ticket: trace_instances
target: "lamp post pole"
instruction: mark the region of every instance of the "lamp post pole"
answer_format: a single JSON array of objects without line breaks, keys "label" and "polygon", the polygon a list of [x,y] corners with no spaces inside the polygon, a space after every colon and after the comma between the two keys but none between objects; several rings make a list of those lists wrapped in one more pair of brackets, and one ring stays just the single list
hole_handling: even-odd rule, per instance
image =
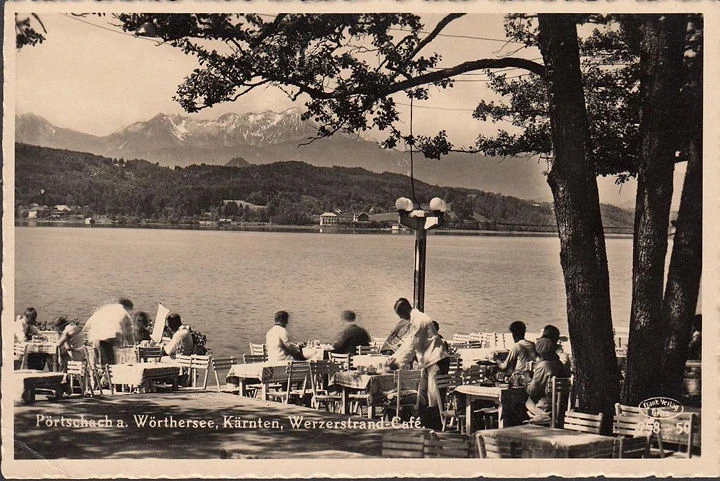
[{"label": "lamp post pole", "polygon": [[427,211],[415,206],[410,199],[400,197],[396,202],[401,224],[415,231],[415,254],[414,277],[414,291],[413,296],[415,308],[424,313],[427,236],[427,231],[439,226],[447,206],[444,201],[436,197],[431,200],[430,205],[431,210]]}]

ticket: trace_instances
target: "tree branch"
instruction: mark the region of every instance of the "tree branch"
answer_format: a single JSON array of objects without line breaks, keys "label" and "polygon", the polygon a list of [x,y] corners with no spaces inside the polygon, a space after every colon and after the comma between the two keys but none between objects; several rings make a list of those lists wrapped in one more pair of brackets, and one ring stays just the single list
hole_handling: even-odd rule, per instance
[{"label": "tree branch", "polygon": [[409,57],[410,60],[415,57],[419,51],[436,38],[447,25],[454,20],[461,17],[465,15],[464,13],[452,13],[443,18],[436,26],[433,30],[427,37],[420,41],[416,48]]}]

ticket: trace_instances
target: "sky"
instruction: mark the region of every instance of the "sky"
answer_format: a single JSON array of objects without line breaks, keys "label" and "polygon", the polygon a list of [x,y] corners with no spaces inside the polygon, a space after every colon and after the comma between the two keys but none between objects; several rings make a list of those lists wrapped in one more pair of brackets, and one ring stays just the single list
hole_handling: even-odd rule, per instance
[{"label": "sky", "polygon": [[[195,59],[172,47],[147,38],[140,38],[123,33],[111,16],[90,16],[80,17],[58,13],[42,14],[42,19],[48,31],[46,42],[16,52],[16,113],[36,113],[57,126],[97,135],[106,135],[139,121],[145,121],[159,113],[188,115],[172,98],[179,84],[197,65]],[[485,74],[478,72],[459,77],[454,87],[446,90],[434,89],[428,101],[415,101],[413,116],[413,134],[433,135],[443,128],[457,146],[471,146],[478,133],[492,133],[498,126],[473,119],[470,113],[479,100],[498,99],[487,87]],[[538,59],[540,55],[536,48],[513,53],[517,45],[505,43],[502,15],[466,15],[452,22],[432,44],[432,50],[442,55],[441,67],[454,65],[464,60],[509,55]],[[243,113],[270,110],[279,112],[292,107],[302,108],[302,102],[293,103],[278,89],[270,87],[244,96],[232,103],[225,103],[192,115],[204,119],[213,119],[227,112]],[[634,198],[634,181],[620,188],[614,185],[613,178],[599,178],[601,200],[614,203],[626,202]],[[409,100],[398,94],[395,101],[406,105],[401,113],[404,128],[409,129]],[[434,26],[444,14],[422,16],[428,26]],[[508,76],[522,75],[524,70],[508,71]]]}]

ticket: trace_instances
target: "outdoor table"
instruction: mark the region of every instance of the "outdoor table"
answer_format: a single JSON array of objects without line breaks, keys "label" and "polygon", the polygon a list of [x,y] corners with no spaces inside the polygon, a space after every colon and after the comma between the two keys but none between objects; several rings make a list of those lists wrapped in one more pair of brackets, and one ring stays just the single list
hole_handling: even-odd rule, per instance
[{"label": "outdoor table", "polygon": [[382,371],[384,368],[387,360],[390,356],[379,354],[365,354],[361,355],[356,355],[352,356],[352,363],[353,367],[357,369],[364,368],[374,368],[379,371]]},{"label": "outdoor table", "polygon": [[328,385],[337,385],[341,387],[342,398],[341,409],[341,414],[347,414],[349,410],[349,392],[352,390],[363,390],[368,396],[367,404],[369,408],[367,417],[372,418],[373,411],[372,407],[380,404],[385,398],[385,393],[392,390],[395,386],[394,376],[392,372],[375,374],[363,373],[356,371],[341,371],[334,374],[330,380]]},{"label": "outdoor table", "polygon": [[508,353],[508,349],[484,348],[458,348],[456,352],[458,356],[462,359],[462,366],[467,367],[480,360],[485,361],[493,361],[495,353]]},{"label": "outdoor table", "polygon": [[500,444],[506,445],[513,444],[519,449],[521,457],[528,458],[582,458],[611,457],[613,447],[613,437],[581,432],[547,427],[531,424],[526,424],[509,428],[485,430],[480,433],[483,438],[493,438]]},{"label": "outdoor table", "polygon": [[16,385],[14,391],[23,400],[28,403],[34,402],[35,398],[35,393],[37,389],[46,389],[54,391],[56,399],[61,397],[62,393],[62,385],[65,380],[65,374],[57,372],[48,372],[28,369],[26,370],[14,370],[13,374]]},{"label": "outdoor table", "polygon": [[180,366],[172,363],[135,363],[133,364],[116,364],[112,366],[112,383],[116,385],[121,385],[136,386],[141,389],[149,387],[153,380],[158,380],[171,379],[173,392],[178,389],[178,380],[180,373]]},{"label": "outdoor table", "polygon": [[245,389],[248,380],[259,381],[261,384],[261,399],[268,400],[268,395],[269,385],[274,382],[282,382],[287,380],[287,369],[290,361],[265,361],[267,362],[240,364],[232,365],[226,376],[226,382],[238,385],[241,395],[246,395]]},{"label": "outdoor table", "polygon": [[463,395],[465,398],[466,420],[466,433],[473,433],[472,401],[478,400],[491,401],[498,407],[498,427],[502,428],[509,419],[509,415],[514,411],[511,408],[522,404],[523,406],[527,398],[527,394],[524,388],[511,388],[506,384],[501,384],[494,386],[485,386],[478,384],[466,384],[455,387],[454,395]]},{"label": "outdoor table", "polygon": [[59,361],[57,349],[57,345],[55,342],[43,341],[30,341],[26,342],[27,348],[26,354],[38,353],[47,355],[47,366],[49,371],[58,371],[58,363]]}]

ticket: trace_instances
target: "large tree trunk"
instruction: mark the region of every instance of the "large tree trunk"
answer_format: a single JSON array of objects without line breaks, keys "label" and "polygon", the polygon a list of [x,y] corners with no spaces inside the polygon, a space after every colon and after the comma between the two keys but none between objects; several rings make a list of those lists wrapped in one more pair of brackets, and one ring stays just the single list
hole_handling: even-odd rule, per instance
[{"label": "large tree trunk", "polygon": [[683,98],[685,110],[684,118],[688,120],[688,146],[686,154],[688,161],[676,227],[663,307],[663,317],[666,323],[664,339],[663,365],[660,371],[661,381],[660,389],[662,394],[677,399],[681,397],[685,363],[687,358],[693,319],[697,305],[702,267],[702,195],[703,169],[702,154],[703,150],[702,123],[703,112],[702,91],[702,48],[692,60],[688,79],[683,88],[686,94]]},{"label": "large tree trunk", "polygon": [[560,255],[566,290],[569,332],[575,364],[575,386],[581,410],[606,413],[606,427],[612,419],[613,406],[618,399],[619,382],[613,339],[606,251],[595,172],[585,152],[589,143],[588,122],[582,85],[575,18],[571,15],[547,15],[539,15],[540,45],[546,68],[554,159],[548,178],[553,194],[561,248]]},{"label": "large tree trunk", "polygon": [[636,405],[643,400],[660,394],[659,386],[658,363],[662,359],[664,326],[662,315],[664,273],[667,251],[669,218],[673,189],[673,177],[675,153],[679,146],[675,133],[677,121],[677,100],[680,94],[680,81],[682,77],[682,59],[687,19],[682,14],[647,17],[644,23],[640,62],[641,66],[641,105],[640,127],[641,145],[634,233],[632,301],[626,376],[623,397],[624,403]]}]

